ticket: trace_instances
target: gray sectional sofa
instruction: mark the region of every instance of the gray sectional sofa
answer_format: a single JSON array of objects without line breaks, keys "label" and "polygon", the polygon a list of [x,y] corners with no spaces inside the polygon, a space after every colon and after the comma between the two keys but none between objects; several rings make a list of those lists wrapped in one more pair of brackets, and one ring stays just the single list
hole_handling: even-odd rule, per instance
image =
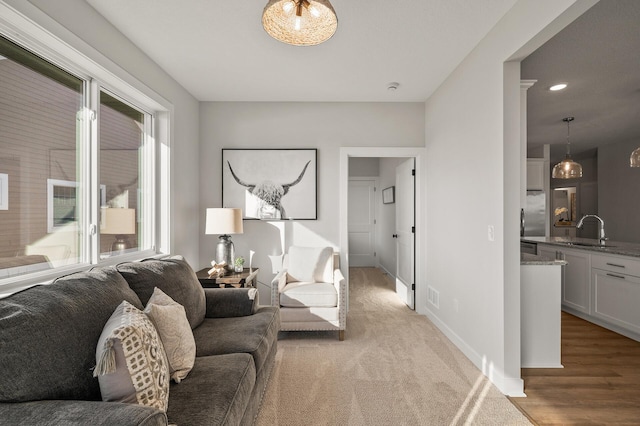
[{"label": "gray sectional sofa", "polygon": [[[53,284],[33,287],[0,300],[0,425],[229,425],[252,424],[256,418],[277,350],[277,334],[280,327],[278,308],[257,306],[257,296],[252,300],[248,289],[202,289],[190,265],[179,256],[99,268],[58,278]],[[118,305],[125,300],[141,310],[153,292],[156,286],[184,307],[196,341],[196,357],[194,366],[188,376],[179,383],[170,383],[167,413],[144,405],[102,401],[99,384],[92,371],[96,364],[96,345],[105,324]]]}]

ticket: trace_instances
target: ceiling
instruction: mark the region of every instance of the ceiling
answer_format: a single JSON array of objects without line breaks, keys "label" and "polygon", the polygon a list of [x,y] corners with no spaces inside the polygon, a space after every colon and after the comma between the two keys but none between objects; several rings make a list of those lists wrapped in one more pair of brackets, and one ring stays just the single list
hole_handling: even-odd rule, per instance
[{"label": "ceiling", "polygon": [[[570,116],[575,117],[570,129],[571,153],[578,154],[610,143],[637,140],[640,147],[640,0],[602,0],[568,26],[522,62],[522,78],[538,80],[528,91],[528,139],[529,151],[544,144],[551,144],[551,158],[554,163],[564,156],[566,149],[567,125],[561,119]],[[558,82],[565,82],[570,85],[563,91],[552,92],[547,89]]]},{"label": "ceiling", "polygon": [[[331,0],[339,19],[337,32],[330,40],[318,46],[302,47],[290,46],[272,39],[262,28],[261,15],[267,0],[233,1],[211,0],[85,0],[200,101],[287,101],[424,102],[464,58],[512,6],[517,0]],[[394,91],[386,90],[390,82],[399,82],[399,88]]]},{"label": "ceiling", "polygon": [[[473,48],[514,4],[517,0],[367,0],[331,0],[340,21],[334,38],[318,46],[298,47],[287,45],[270,38],[262,28],[261,13],[268,0],[234,1],[208,0],[85,0],[200,101],[424,102]],[[528,140],[530,151],[550,143],[552,162],[564,156],[567,129],[562,117],[575,116],[571,131],[572,153],[577,154],[614,142],[640,138],[640,0],[602,0],[522,62],[522,78],[538,80],[528,93]],[[567,82],[570,86],[562,92],[549,92],[548,87],[559,81]],[[386,89],[391,82],[401,83],[396,91]]]}]

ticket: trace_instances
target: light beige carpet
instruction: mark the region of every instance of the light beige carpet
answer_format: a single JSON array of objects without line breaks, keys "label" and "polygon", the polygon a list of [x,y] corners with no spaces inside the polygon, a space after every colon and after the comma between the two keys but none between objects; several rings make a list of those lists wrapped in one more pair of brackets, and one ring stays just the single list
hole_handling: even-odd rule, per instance
[{"label": "light beige carpet", "polygon": [[373,268],[351,268],[350,273],[350,308],[345,342],[338,341],[337,332],[281,332],[276,360],[256,424],[261,425],[524,425],[531,424],[428,319],[410,310],[396,297],[392,280],[380,270]]}]

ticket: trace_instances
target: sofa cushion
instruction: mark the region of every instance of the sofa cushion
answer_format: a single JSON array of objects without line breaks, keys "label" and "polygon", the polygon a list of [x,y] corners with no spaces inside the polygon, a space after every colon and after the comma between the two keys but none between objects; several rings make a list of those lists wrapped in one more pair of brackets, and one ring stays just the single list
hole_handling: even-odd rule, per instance
[{"label": "sofa cushion", "polygon": [[98,377],[103,401],[133,403],[157,408],[165,412],[168,404],[169,376],[169,368],[164,349],[154,326],[146,314],[124,300],[116,309],[105,325],[96,349],[96,368],[93,374]]},{"label": "sofa cushion", "polygon": [[154,408],[135,404],[115,403],[106,403],[101,401],[57,400],[46,400],[11,404],[3,404],[1,410],[0,425],[7,426],[43,426],[47,425],[60,426],[82,426],[86,425],[97,426],[167,426],[166,414]]},{"label": "sofa cushion", "polygon": [[279,311],[277,307],[265,307],[258,308],[254,315],[229,318],[207,318],[199,327],[194,330],[194,336],[196,343],[198,357],[212,355],[238,353],[247,353],[252,355],[255,361],[256,371],[260,372],[270,352],[272,346],[276,344],[278,331],[280,327],[279,318]]},{"label": "sofa cushion", "polygon": [[147,304],[156,286],[175,301],[184,307],[189,322],[192,329],[198,326],[204,320],[206,309],[205,295],[195,273],[181,255],[167,258],[161,259],[148,259],[141,262],[128,262],[117,265],[118,270],[126,280],[139,297],[143,304]]},{"label": "sofa cushion", "polygon": [[169,365],[169,370],[171,378],[178,382],[185,378],[193,367],[196,354],[196,347],[194,337],[185,313],[184,307],[176,302],[159,289],[156,288],[144,311],[149,317],[155,326],[162,342],[167,358]]},{"label": "sofa cushion", "polygon": [[283,266],[287,271],[287,282],[297,281],[306,282],[333,282],[333,249],[330,247],[307,247],[291,246],[288,251]]},{"label": "sofa cushion", "polygon": [[99,382],[91,375],[95,362],[95,351],[102,329],[116,307],[125,299],[136,307],[143,308],[140,300],[114,268],[100,268],[87,272],[77,273],[59,278],[52,284],[33,287],[0,300],[0,402],[51,399],[71,399],[100,400]]},{"label": "sofa cushion", "polygon": [[334,285],[330,283],[325,283],[293,282],[285,286],[280,296],[280,305],[284,307],[336,307],[338,298],[336,289]]},{"label": "sofa cushion", "polygon": [[240,425],[255,385],[256,373],[253,359],[249,354],[240,353],[223,355],[202,357],[197,358],[193,369],[189,376],[179,384],[171,384],[170,392],[171,400],[167,414],[170,424],[195,426],[204,425]]}]

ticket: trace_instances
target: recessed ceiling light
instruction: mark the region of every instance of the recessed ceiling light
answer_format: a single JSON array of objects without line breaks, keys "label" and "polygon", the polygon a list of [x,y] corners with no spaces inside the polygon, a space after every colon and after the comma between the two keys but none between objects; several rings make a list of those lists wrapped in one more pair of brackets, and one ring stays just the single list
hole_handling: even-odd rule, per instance
[{"label": "recessed ceiling light", "polygon": [[549,90],[554,91],[559,91],[564,89],[568,86],[567,85],[566,83],[561,83],[554,85],[549,88]]}]

